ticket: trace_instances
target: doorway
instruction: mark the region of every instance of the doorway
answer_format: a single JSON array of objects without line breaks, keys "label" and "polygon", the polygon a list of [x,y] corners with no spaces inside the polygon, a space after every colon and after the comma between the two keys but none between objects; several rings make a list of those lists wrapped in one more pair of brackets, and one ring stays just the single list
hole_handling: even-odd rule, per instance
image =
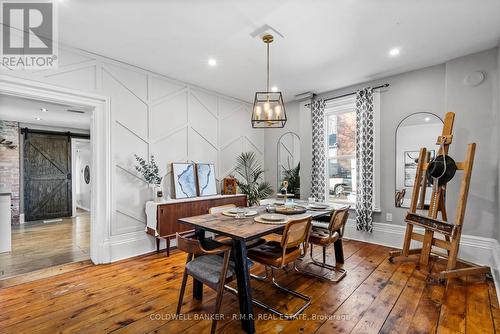
[{"label": "doorway", "polygon": [[[89,223],[90,235],[90,258],[93,264],[110,263],[111,254],[110,241],[111,208],[111,143],[110,120],[110,99],[99,95],[18,78],[4,75],[0,75],[0,94],[10,96],[36,100],[51,103],[83,106],[89,109],[91,114],[90,132],[92,139],[91,145],[92,149],[91,158],[93,168],[89,170],[90,175],[92,194]],[[0,220],[0,226],[3,232],[3,226]],[[0,244],[4,240],[0,239]]]},{"label": "doorway", "polygon": [[[90,206],[90,190],[85,198],[86,209],[73,207],[73,200],[80,196],[75,185],[79,185],[80,173],[76,173],[76,166],[80,151],[85,149],[86,153],[85,158],[87,166],[91,164],[90,126],[91,122],[91,110],[83,106],[58,104],[0,94],[0,128],[8,127],[10,132],[0,132],[0,136],[7,136],[6,140],[11,143],[10,147],[3,147],[0,152],[1,161],[17,168],[11,168],[11,172],[7,174],[0,172],[0,182],[8,187],[11,193],[12,209],[10,232],[10,248],[0,253],[0,278],[6,278],[38,270],[79,261],[90,260],[90,223],[91,219]],[[88,170],[86,179],[90,188],[90,174]],[[19,220],[13,212],[19,212]],[[83,140],[87,142],[79,143],[75,140]]]}]

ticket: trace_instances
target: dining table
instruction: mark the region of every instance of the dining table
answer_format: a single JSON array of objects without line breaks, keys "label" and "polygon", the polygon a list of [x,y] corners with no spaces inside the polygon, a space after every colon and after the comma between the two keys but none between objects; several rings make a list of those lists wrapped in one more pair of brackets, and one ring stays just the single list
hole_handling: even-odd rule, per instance
[{"label": "dining table", "polygon": [[[224,236],[232,239],[232,255],[235,267],[239,306],[240,312],[239,318],[243,330],[247,333],[255,333],[253,305],[252,301],[250,281],[249,262],[247,258],[247,242],[270,234],[279,232],[284,229],[285,224],[259,223],[254,220],[255,217],[266,213],[266,206],[248,207],[248,209],[258,211],[256,216],[240,218],[228,216],[223,213],[208,214],[183,218],[177,220],[181,223],[189,225],[194,228],[196,237],[202,244],[205,242],[210,243],[211,239],[206,239],[205,232],[212,232],[219,236]],[[334,211],[342,206],[328,203],[328,207],[324,209],[309,209],[309,204],[307,201],[295,200],[294,205],[302,206],[306,208],[306,212],[299,214],[289,215],[289,219],[296,219],[309,215],[314,218],[330,215]],[[198,300],[202,300],[203,296],[203,285],[199,280],[193,280],[193,297]],[[343,259],[341,239],[335,246],[336,259],[339,263],[343,263]]]}]

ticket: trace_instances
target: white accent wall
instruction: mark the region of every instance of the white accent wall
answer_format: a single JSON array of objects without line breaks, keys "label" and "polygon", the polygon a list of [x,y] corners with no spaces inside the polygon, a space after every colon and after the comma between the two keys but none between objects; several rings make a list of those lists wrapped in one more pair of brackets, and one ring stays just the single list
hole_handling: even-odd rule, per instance
[{"label": "white accent wall", "polygon": [[182,82],[170,79],[162,75],[100,56],[69,48],[61,48],[59,55],[59,69],[29,72],[0,70],[0,74],[8,75],[111,97],[111,134],[113,166],[112,179],[113,185],[112,196],[113,208],[109,237],[119,236],[129,244],[123,244],[124,252],[111,255],[114,260],[154,250],[154,241],[145,235],[145,202],[150,199],[152,192],[134,169],[135,162],[134,153],[144,157],[154,154],[159,164],[168,193],[170,189],[170,163],[187,161],[216,163],[216,177],[220,180],[232,172],[236,156],[244,151],[254,151],[263,164],[264,152],[264,131],[252,129],[250,121],[251,104]]}]

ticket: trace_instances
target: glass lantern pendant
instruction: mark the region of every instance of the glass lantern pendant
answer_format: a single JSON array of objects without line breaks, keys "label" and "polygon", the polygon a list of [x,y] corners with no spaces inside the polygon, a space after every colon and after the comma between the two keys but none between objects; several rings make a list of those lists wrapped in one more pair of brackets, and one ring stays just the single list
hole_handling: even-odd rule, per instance
[{"label": "glass lantern pendant", "polygon": [[269,86],[270,79],[269,60],[269,44],[273,42],[273,36],[268,34],[263,36],[262,40],[266,44],[267,64],[267,80],[266,91],[262,92],[256,92],[252,112],[252,128],[283,128],[287,120],[282,96],[281,92],[270,91]]}]

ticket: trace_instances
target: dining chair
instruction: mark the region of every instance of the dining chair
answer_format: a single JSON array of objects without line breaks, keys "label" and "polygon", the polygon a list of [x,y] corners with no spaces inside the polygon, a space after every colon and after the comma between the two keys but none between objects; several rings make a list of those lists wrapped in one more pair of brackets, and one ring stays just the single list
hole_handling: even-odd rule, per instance
[{"label": "dining chair", "polygon": [[[329,223],[320,221],[312,221],[312,230],[309,237],[310,253],[311,262],[305,264],[299,267],[297,266],[293,267],[299,272],[336,283],[338,282],[346,276],[346,270],[335,265],[326,264],[326,252],[327,248],[342,240],[345,226],[349,215],[349,206],[347,206],[336,210],[332,215]],[[339,274],[334,277],[328,279],[325,275],[321,275],[314,272],[305,270],[305,267],[312,264]],[[322,262],[314,259],[313,252],[313,246],[315,245],[322,247]],[[336,262],[340,261],[338,260],[336,252]]]},{"label": "dining chair", "polygon": [[220,310],[224,289],[224,285],[232,280],[235,275],[234,263],[230,262],[230,257],[231,247],[226,245],[210,250],[204,249],[198,240],[192,238],[184,237],[177,233],[176,236],[177,244],[177,248],[188,254],[182,280],[176,313],[179,316],[182,304],[188,275],[201,282],[216,291],[217,293],[211,329],[211,333],[215,333],[217,322],[217,315]]},{"label": "dining chair", "polygon": [[213,214],[220,213],[227,210],[234,208],[236,208],[236,205],[234,204],[226,204],[228,205],[217,206],[209,208],[209,211],[208,209],[209,214]]},{"label": "dining chair", "polygon": [[268,267],[271,268],[271,281],[274,286],[281,290],[305,301],[293,314],[286,314],[281,312],[269,305],[255,299],[252,301],[257,305],[265,309],[286,319],[294,319],[308,307],[311,303],[310,297],[280,285],[276,280],[274,270],[283,269],[288,265],[293,263],[302,256],[307,247],[307,242],[311,228],[311,217],[307,216],[299,219],[290,220],[286,225],[280,241],[272,240],[248,250],[248,257],[254,261],[263,264],[266,268],[266,273]]}]

